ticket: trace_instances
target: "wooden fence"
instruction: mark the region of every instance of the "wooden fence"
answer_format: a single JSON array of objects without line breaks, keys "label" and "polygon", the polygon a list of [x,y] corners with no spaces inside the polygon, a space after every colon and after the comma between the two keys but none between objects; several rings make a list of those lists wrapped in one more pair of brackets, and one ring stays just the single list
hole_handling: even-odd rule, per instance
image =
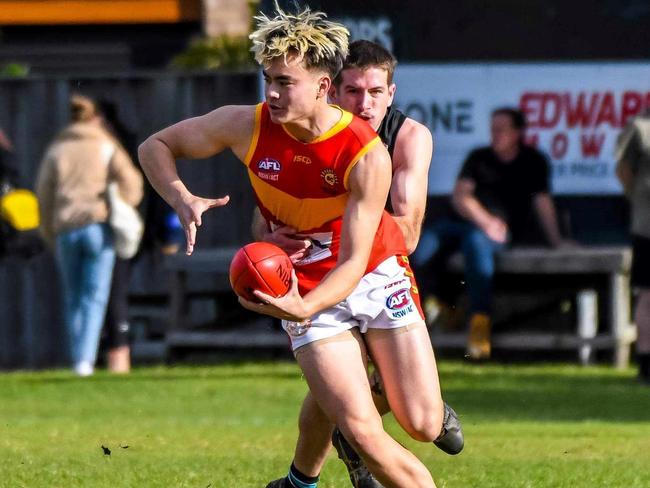
[{"label": "wooden fence", "polygon": [[[227,104],[253,104],[257,101],[258,82],[255,73],[218,73],[183,75],[164,72],[148,74],[75,77],[0,79],[0,125],[12,140],[15,147],[13,162],[21,185],[32,188],[41,158],[48,143],[68,121],[68,101],[71,93],[82,93],[114,104],[118,110],[118,116],[139,143],[155,131],[178,120],[208,112],[215,107]],[[0,369],[40,368],[63,364],[66,360],[65,332],[63,327],[59,278],[53,257],[47,253],[30,260],[7,258],[0,260]],[[179,172],[193,192],[206,196],[231,195],[231,203],[225,208],[206,216],[198,238],[198,246],[236,245],[250,240],[249,229],[250,216],[254,204],[243,166],[229,153],[200,162],[179,162]],[[151,256],[146,256],[135,265],[132,288],[136,294],[164,293],[166,286],[164,271]]]}]

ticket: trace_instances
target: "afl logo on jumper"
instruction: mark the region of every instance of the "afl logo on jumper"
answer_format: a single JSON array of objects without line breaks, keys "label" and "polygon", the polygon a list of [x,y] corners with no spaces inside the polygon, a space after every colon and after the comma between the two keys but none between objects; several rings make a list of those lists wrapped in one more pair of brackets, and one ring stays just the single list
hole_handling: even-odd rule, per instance
[{"label": "afl logo on jumper", "polygon": [[282,169],[280,162],[274,159],[268,157],[261,160],[257,163],[258,172],[258,176],[262,179],[273,181],[277,181],[279,177],[279,173]]},{"label": "afl logo on jumper", "polygon": [[406,316],[408,314],[414,312],[413,303],[411,299],[409,288],[404,288],[392,293],[386,300],[386,306],[390,311],[391,316],[394,318],[398,318]]}]

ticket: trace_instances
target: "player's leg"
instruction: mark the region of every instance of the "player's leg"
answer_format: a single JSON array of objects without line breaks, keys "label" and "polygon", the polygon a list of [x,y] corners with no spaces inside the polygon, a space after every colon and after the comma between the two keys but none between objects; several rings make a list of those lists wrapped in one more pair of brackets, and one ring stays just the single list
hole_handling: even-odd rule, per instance
[{"label": "player's leg", "polygon": [[[310,476],[318,476],[325,462],[327,455],[331,449],[332,445],[331,441],[334,425],[325,414],[314,398],[311,392],[308,392],[302,406],[299,418],[299,434],[294,459],[294,466],[303,473]],[[360,344],[362,357],[367,369],[367,352],[363,340]]]},{"label": "player's leg", "polygon": [[416,440],[427,442],[436,440],[441,433],[444,411],[438,378],[437,368],[430,340],[424,321],[396,329],[369,329],[365,335],[365,339],[374,362],[380,373],[388,402],[396,419],[408,434]]},{"label": "player's leg", "polygon": [[296,357],[306,378],[313,396],[330,420],[337,425],[354,448],[362,457],[370,470],[384,486],[411,488],[435,486],[428,470],[414,455],[400,445],[385,432],[379,415],[373,403],[363,358],[363,347],[361,338],[356,334],[348,332],[349,340],[315,342],[301,348],[297,352]]},{"label": "player's leg", "polygon": [[[460,454],[464,446],[464,436],[459,418],[453,408],[449,406],[446,402],[443,402],[444,408],[442,430],[438,438],[433,441],[435,445],[446,453],[452,455]],[[373,396],[373,400],[378,411],[382,416],[391,411],[388,402],[382,380],[376,367],[369,376],[370,385]]]},{"label": "player's leg", "polygon": [[299,434],[293,461],[290,467],[289,473],[286,477],[270,482],[266,488],[294,488],[296,480],[307,486],[316,486],[322,467],[331,448],[330,441],[333,425],[320,408],[309,391],[303,402],[299,417]]},{"label": "player's leg", "polygon": [[294,464],[298,470],[307,475],[315,477],[319,475],[328,454],[332,447],[330,440],[334,426],[315,400],[309,391],[303,403],[299,418],[299,434],[294,457]]}]

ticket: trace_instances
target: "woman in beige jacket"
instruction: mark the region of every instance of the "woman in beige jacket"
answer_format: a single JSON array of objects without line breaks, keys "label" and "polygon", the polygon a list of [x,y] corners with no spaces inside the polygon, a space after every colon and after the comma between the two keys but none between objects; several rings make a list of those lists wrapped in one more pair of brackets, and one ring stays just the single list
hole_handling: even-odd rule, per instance
[{"label": "woman in beige jacket", "polygon": [[41,209],[41,234],[55,251],[62,274],[66,324],[70,337],[71,355],[76,373],[83,376],[91,375],[94,370],[99,340],[108,298],[115,255],[110,227],[107,222],[109,213],[107,187],[110,181],[117,182],[122,198],[133,206],[137,205],[142,197],[142,177],[127,154],[117,141],[104,129],[102,119],[93,101],[88,98],[76,95],[71,98],[71,124],[58,135],[47,149],[39,170],[37,192]]}]

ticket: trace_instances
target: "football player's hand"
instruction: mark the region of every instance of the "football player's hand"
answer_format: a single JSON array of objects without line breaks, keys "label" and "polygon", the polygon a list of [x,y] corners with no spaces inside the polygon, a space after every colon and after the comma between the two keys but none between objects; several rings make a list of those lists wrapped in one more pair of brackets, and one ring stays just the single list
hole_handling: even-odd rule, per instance
[{"label": "football player's hand", "polygon": [[201,226],[202,222],[202,214],[209,209],[222,206],[227,204],[229,200],[229,196],[215,199],[211,199],[199,197],[190,194],[174,206],[184,230],[186,239],[186,254],[191,255],[193,251],[196,240],[197,228]]},{"label": "football player's hand", "polygon": [[272,316],[287,321],[301,322],[309,318],[313,314],[308,311],[305,303],[298,289],[298,280],[294,269],[292,272],[292,282],[288,292],[284,296],[277,298],[266,294],[257,290],[253,292],[260,302],[253,302],[239,296],[239,301],[241,305],[250,310],[259,313]]}]

